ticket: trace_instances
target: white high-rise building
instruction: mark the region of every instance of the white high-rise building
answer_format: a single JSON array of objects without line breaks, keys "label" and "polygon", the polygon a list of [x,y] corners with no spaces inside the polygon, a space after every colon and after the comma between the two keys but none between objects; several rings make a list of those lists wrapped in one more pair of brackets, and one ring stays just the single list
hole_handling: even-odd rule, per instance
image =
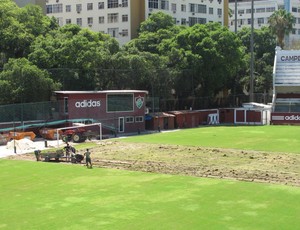
[{"label": "white high-rise building", "polygon": [[56,17],[60,26],[67,24],[77,24],[84,28],[89,28],[94,31],[107,33],[116,38],[120,44],[124,44],[137,36],[137,31],[140,23],[147,19],[151,13],[159,11],[165,12],[173,17],[176,24],[180,25],[191,26],[197,23],[219,22],[223,25],[228,25],[228,0],[46,0],[47,15]]},{"label": "white high-rise building", "polygon": [[14,0],[19,7],[23,7],[27,5],[28,4],[33,4],[37,5],[41,7],[44,13],[46,13],[46,5],[45,0]]},{"label": "white high-rise building", "polygon": [[[291,13],[296,19],[296,24],[295,22],[294,28],[292,32],[288,37],[286,42],[286,46],[290,45],[294,42],[299,42],[300,38],[300,0],[254,0],[254,8],[253,15],[254,20],[253,22],[254,28],[258,29],[264,26],[269,26],[268,21],[269,17],[277,10],[284,9]],[[229,19],[229,27],[231,31],[235,31],[236,28],[238,30],[244,27],[251,27],[251,8],[252,0],[237,0],[237,14],[235,14],[235,0],[229,0],[229,8],[232,13],[231,17]],[[235,23],[235,15],[237,15],[237,23]],[[234,27],[237,25],[237,28]]]}]

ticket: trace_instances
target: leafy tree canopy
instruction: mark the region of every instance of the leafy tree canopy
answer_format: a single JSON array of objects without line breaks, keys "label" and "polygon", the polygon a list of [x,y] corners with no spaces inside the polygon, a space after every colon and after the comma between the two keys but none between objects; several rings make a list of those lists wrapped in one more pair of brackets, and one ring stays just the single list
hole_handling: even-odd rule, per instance
[{"label": "leafy tree canopy", "polygon": [[9,62],[4,65],[4,69],[0,74],[0,103],[20,103],[45,101],[49,100],[50,97],[53,91],[59,89],[60,84],[54,82],[50,77],[47,71],[43,71],[36,66],[31,63],[25,58],[20,58],[18,59],[10,59]]},{"label": "leafy tree canopy", "polygon": [[[255,29],[253,34],[254,40],[254,62],[255,88],[255,92],[268,92],[272,87],[272,71],[274,60],[275,51],[276,43],[276,39],[268,27],[263,27],[260,29]],[[243,28],[242,30],[238,31],[238,35],[240,38],[247,51],[246,62],[246,67],[239,72],[240,78],[240,84],[244,89],[249,90],[250,74],[250,46],[251,28]]]},{"label": "leafy tree canopy", "polygon": [[28,48],[34,40],[36,36],[47,33],[52,29],[57,27],[57,24],[52,17],[52,19],[46,16],[44,16],[40,7],[33,5],[29,5],[23,8],[19,8],[13,1],[9,0],[0,0],[0,54],[1,52],[0,68],[11,57],[19,58],[20,57],[26,57],[29,52]]},{"label": "leafy tree canopy", "polygon": [[156,12],[158,13],[151,14],[149,18],[145,21],[141,23],[139,30],[139,34],[138,38],[130,41],[125,47],[129,48],[130,47],[137,47],[140,51],[144,51],[154,53],[158,53],[158,46],[163,40],[171,38],[177,34],[182,29],[175,25],[173,18],[169,15],[165,14],[162,12]]},{"label": "leafy tree canopy", "polygon": [[175,24],[173,18],[169,15],[166,14],[162,12],[156,12],[158,13],[151,14],[149,18],[143,22],[141,24],[139,30],[140,33],[149,32],[156,32],[161,29],[167,29],[167,30],[171,28],[176,25]]},{"label": "leafy tree canopy", "polygon": [[87,29],[82,29],[77,25],[69,24],[59,29],[52,31],[46,35],[38,37],[32,45],[29,60],[41,68],[49,69],[52,70],[54,79],[64,84],[64,89],[73,90],[94,90],[95,85],[99,79],[95,77],[95,71],[99,69],[104,69],[111,68],[111,55],[119,51],[119,46],[116,40],[107,35],[101,33],[93,32]]},{"label": "leafy tree canopy", "polygon": [[[195,25],[182,30],[175,36],[162,42],[159,47],[160,54],[168,57],[168,63],[169,67],[177,69],[187,69],[191,70],[194,76],[193,81],[192,90],[196,95],[203,96],[212,96],[223,87],[227,87],[227,81],[234,76],[236,72],[240,67],[242,58],[244,54],[244,50],[238,37],[227,29],[216,23],[209,23],[204,25],[200,24]],[[177,90],[178,92],[182,88],[180,83]],[[185,89],[187,93],[189,90]]]}]

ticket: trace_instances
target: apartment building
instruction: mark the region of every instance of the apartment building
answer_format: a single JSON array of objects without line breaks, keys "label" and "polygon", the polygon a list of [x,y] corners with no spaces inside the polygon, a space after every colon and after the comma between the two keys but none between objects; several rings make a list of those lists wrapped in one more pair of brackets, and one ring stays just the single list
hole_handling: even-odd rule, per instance
[{"label": "apartment building", "polygon": [[227,25],[228,13],[228,0],[167,0],[147,0],[146,15],[148,16],[155,12],[160,11],[167,13],[173,17],[174,21],[177,25],[183,25],[192,26],[197,23],[204,24],[210,22],[218,22],[223,25]]},{"label": "apartment building", "polygon": [[46,13],[46,5],[45,0],[14,0],[19,7],[23,7],[27,5],[28,4],[33,4],[37,5],[41,7],[44,13]]},{"label": "apartment building", "polygon": [[[300,40],[300,0],[254,0],[253,23],[255,29],[259,29],[263,26],[268,26],[268,19],[275,11],[280,9],[284,9],[291,13],[296,18],[296,22],[294,28],[292,32],[288,37],[286,45],[291,44]],[[251,27],[251,8],[252,0],[237,0],[237,31],[243,27]],[[229,8],[233,15],[229,18],[229,27],[231,31],[235,31],[235,0],[229,0]]]},{"label": "apartment building", "polygon": [[46,9],[47,15],[56,17],[60,26],[67,24],[77,24],[84,28],[89,28],[94,31],[107,33],[118,40],[120,44],[124,44],[137,36],[137,31],[140,23],[147,19],[153,12],[161,11],[172,16],[177,25],[191,26],[197,23],[218,22],[224,25],[228,25],[228,0],[46,0]]}]

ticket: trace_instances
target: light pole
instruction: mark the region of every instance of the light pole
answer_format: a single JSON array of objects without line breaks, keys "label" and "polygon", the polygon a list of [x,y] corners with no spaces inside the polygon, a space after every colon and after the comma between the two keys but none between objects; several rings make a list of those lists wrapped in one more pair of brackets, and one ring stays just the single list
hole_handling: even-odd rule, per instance
[{"label": "light pole", "polygon": [[16,141],[15,140],[16,136],[15,121],[15,109],[16,109],[14,106],[13,121],[13,144],[14,154],[16,154],[17,153],[16,148]]},{"label": "light pole", "polygon": [[235,33],[237,33],[237,0],[235,0]]},{"label": "light pole", "polygon": [[254,90],[253,91],[254,86],[254,75],[253,77],[254,71],[254,56],[253,52],[254,40],[253,36],[254,26],[254,0],[251,0],[251,30],[250,47],[251,56],[250,69],[250,87],[249,102],[253,102],[254,100],[254,94],[253,96]]}]

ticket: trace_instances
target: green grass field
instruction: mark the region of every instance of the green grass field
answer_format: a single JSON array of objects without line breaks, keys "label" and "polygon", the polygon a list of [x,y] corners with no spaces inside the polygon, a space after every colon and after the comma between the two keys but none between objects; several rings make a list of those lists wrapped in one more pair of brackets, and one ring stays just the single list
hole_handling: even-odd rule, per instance
[{"label": "green grass field", "polygon": [[130,138],[122,139],[122,141],[137,142],[142,142],[180,145],[201,146],[236,149],[255,150],[266,151],[283,152],[300,153],[300,126],[218,126],[216,127],[205,127],[201,128],[185,129],[173,132],[159,133],[150,135],[143,135]]},{"label": "green grass field", "polygon": [[[300,188],[281,185],[265,184],[238,181],[167,175],[98,168],[90,169],[78,165],[9,160],[0,161],[0,229],[119,229],[237,229],[252,229],[300,229]],[[255,145],[255,141],[247,141],[242,145],[237,143],[242,135],[255,140],[254,134],[264,133],[259,138],[267,138],[287,139],[297,133],[298,127],[266,126],[262,127],[218,127],[183,130],[182,131],[134,137],[121,140],[126,141],[162,143],[185,145],[200,145],[222,147],[255,149],[264,144]],[[288,141],[283,142],[286,146],[287,152],[297,152]],[[220,136],[227,134],[227,138],[232,141],[230,145],[221,140]],[[272,151],[283,151],[271,146],[277,141],[267,144]],[[292,140],[294,148],[298,148],[298,142]],[[202,135],[206,136],[206,140],[198,140]],[[223,135],[220,129],[225,129]]]}]

